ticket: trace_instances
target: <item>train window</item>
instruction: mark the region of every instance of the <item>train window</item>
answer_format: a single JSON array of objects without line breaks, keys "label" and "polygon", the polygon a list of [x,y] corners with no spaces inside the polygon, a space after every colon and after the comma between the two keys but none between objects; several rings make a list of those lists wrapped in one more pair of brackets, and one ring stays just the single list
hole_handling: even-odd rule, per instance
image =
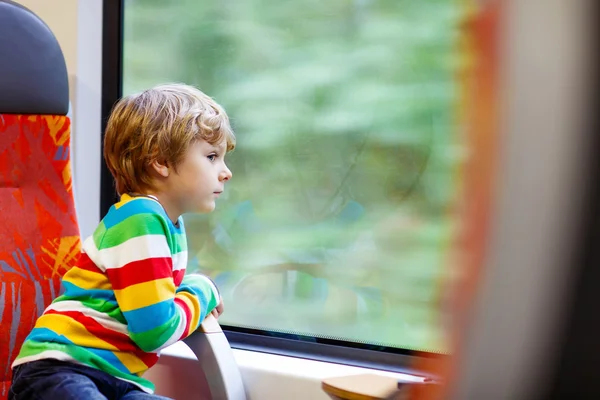
[{"label": "train window", "polygon": [[164,81],[180,81],[196,85],[227,108],[239,143],[227,162],[235,175],[212,215],[186,215],[190,254],[189,269],[205,272],[217,282],[225,297],[226,311],[220,321],[231,330],[334,344],[343,343],[376,350],[448,353],[439,303],[444,295],[440,283],[454,270],[452,250],[460,227],[461,165],[469,151],[458,122],[460,87],[460,22],[465,14],[462,1],[341,0],[315,1],[230,0],[221,2],[124,0],[122,93],[128,94]]}]

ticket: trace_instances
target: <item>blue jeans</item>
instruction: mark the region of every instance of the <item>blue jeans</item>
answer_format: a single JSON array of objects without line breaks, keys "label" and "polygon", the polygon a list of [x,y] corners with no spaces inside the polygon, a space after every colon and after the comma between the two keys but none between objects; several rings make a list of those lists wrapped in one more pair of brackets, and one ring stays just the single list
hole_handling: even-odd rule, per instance
[{"label": "blue jeans", "polygon": [[13,371],[13,377],[7,400],[78,400],[82,399],[93,400],[169,400],[165,397],[149,394],[144,392],[138,387],[132,384],[118,379],[100,370],[67,362],[49,359],[26,363],[18,366]]}]

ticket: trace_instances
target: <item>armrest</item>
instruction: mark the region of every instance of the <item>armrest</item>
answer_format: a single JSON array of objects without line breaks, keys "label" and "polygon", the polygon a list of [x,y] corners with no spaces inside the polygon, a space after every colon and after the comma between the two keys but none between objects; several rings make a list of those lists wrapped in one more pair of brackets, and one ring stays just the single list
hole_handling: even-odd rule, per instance
[{"label": "armrest", "polygon": [[185,344],[193,351],[201,365],[202,370],[206,377],[213,400],[246,400],[246,396],[240,372],[226,337],[216,319],[210,314],[202,324],[200,329],[184,340]]}]

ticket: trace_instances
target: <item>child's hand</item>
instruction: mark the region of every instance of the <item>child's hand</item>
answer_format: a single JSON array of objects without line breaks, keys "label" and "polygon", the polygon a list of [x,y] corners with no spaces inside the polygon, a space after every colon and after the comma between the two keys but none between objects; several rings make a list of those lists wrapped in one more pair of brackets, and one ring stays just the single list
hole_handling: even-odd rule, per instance
[{"label": "child's hand", "polygon": [[219,317],[223,312],[224,308],[222,298],[219,303],[211,313],[215,318],[219,318]]}]

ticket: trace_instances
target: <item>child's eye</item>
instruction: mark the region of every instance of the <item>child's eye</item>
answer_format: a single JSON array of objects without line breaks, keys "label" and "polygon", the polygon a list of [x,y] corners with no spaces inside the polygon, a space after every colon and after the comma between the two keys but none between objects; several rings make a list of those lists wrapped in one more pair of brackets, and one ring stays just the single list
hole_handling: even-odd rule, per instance
[{"label": "child's eye", "polygon": [[212,154],[208,156],[208,158],[211,162],[215,160],[217,157],[217,155],[216,154]]}]

